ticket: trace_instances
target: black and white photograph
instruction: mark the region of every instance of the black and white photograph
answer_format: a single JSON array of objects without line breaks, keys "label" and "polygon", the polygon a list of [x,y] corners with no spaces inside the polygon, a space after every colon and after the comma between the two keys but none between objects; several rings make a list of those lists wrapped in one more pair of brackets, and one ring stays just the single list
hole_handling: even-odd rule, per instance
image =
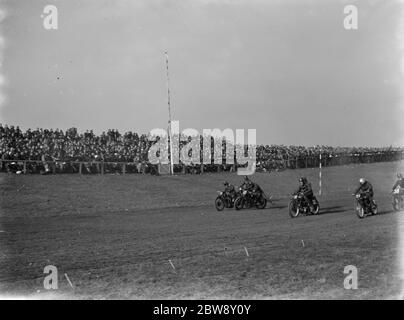
[{"label": "black and white photograph", "polygon": [[257,310],[253,302],[264,300],[400,300],[404,299],[404,51],[404,0],[0,0],[0,300],[116,300],[149,301],[148,316],[155,319],[241,316],[247,319]]}]

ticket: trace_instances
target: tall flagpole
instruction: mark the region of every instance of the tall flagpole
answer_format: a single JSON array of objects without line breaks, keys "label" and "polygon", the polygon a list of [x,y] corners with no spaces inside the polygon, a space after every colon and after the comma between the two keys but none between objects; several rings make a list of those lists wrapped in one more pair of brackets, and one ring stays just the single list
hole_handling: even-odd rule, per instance
[{"label": "tall flagpole", "polygon": [[322,194],[322,147],[320,147],[319,162],[319,196],[323,195]]},{"label": "tall flagpole", "polygon": [[166,50],[165,54],[166,60],[166,67],[167,83],[168,103],[168,117],[169,115],[168,124],[169,146],[170,167],[170,173],[173,174],[174,172],[173,158],[172,153],[173,155],[172,135],[171,116],[171,111],[170,96],[169,77],[168,58],[168,54]]}]

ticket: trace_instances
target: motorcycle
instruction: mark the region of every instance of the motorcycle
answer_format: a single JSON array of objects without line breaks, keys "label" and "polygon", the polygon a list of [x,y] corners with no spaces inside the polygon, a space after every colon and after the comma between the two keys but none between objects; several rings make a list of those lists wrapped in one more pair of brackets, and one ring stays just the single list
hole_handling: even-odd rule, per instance
[{"label": "motorcycle", "polygon": [[266,206],[268,201],[271,201],[262,191],[257,194],[245,189],[239,188],[240,195],[235,198],[234,205],[236,210],[240,210],[244,208],[249,209],[253,207],[254,206],[258,209],[264,209]]},{"label": "motorcycle", "polygon": [[313,197],[312,202],[313,208],[311,209],[308,202],[306,200],[302,193],[298,193],[300,194],[292,194],[292,196],[291,200],[289,204],[289,213],[292,218],[296,218],[300,213],[307,214],[317,215],[319,213],[320,209],[320,205],[317,199],[313,194]]},{"label": "motorcycle", "polygon": [[392,205],[394,210],[396,211],[400,211],[404,209],[404,199],[402,193],[400,193],[400,187],[397,187],[392,193]]},{"label": "motorcycle", "polygon": [[376,201],[373,198],[372,204],[370,201],[368,196],[368,192],[360,192],[362,193],[353,194],[354,197],[355,195],[355,210],[357,214],[357,216],[361,219],[365,217],[367,215],[375,215],[378,213],[378,209]]},{"label": "motorcycle", "polygon": [[221,191],[217,191],[218,195],[215,200],[215,206],[218,212],[224,210],[224,208],[233,208],[234,206],[234,200],[236,199],[237,195],[237,193],[235,197],[232,197],[227,193]]}]

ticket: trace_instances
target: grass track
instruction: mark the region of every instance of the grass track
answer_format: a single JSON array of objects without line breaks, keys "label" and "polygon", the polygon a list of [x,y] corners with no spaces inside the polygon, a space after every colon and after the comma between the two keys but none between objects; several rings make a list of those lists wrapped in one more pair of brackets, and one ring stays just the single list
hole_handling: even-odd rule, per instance
[{"label": "grass track", "polygon": [[[317,192],[317,169],[293,170],[268,174],[255,174],[253,179],[262,185],[263,189],[275,197],[274,207],[263,210],[228,210],[218,213],[213,206],[213,201],[224,180],[238,185],[242,178],[234,174],[212,174],[165,177],[130,175],[80,176],[76,175],[32,176],[0,175],[1,207],[0,220],[0,290],[3,294],[22,295],[34,298],[198,298],[327,298],[357,299],[392,298],[399,296],[401,285],[398,269],[399,231],[404,228],[402,213],[391,212],[389,192],[398,169],[404,170],[404,164],[399,162],[323,168],[323,196],[319,198],[323,214],[292,219],[287,214],[288,196],[296,187],[299,175],[307,176]],[[368,178],[374,185],[381,215],[360,220],[354,214],[351,193],[361,175]],[[51,292],[43,290],[43,268],[50,264],[57,266],[59,271],[59,290]],[[343,270],[346,265],[356,265],[359,270],[359,290],[350,291],[343,289]],[[64,277],[65,272],[76,287],[71,289]],[[170,264],[169,259],[175,265],[175,271]]]}]

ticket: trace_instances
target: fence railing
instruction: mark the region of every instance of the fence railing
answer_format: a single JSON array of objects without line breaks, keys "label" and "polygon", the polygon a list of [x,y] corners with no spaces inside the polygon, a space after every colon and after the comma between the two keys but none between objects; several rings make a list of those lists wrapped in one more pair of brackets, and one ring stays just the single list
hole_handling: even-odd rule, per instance
[{"label": "fence railing", "polygon": [[56,160],[52,161],[32,160],[8,160],[0,160],[0,171],[3,172],[10,172],[9,171],[25,173],[67,173],[90,174],[102,174],[111,172],[124,174],[129,173],[146,173],[145,169],[149,168],[133,162],[85,161],[60,161]]},{"label": "fence railing", "polygon": [[382,162],[399,161],[404,159],[404,151],[394,151],[390,152],[379,152],[375,153],[353,154],[341,154],[331,155],[323,154],[320,161],[320,156],[304,156],[290,157],[286,160],[285,167],[290,169],[319,167],[321,161],[322,166],[333,166],[353,164],[367,163]]},{"label": "fence railing", "polygon": [[[90,161],[68,161],[56,160],[52,161],[30,160],[0,160],[0,172],[29,173],[55,174],[60,173],[95,174],[115,173],[116,174],[138,173],[145,174],[157,174],[161,173],[161,166],[146,163],[130,162]],[[256,171],[269,171],[279,169],[294,169],[319,167],[320,160],[322,167],[364,163],[383,162],[404,160],[404,151],[395,151],[382,153],[384,152],[361,154],[346,154],[330,155],[322,154],[321,161],[320,156],[303,156],[289,157],[284,159],[261,161],[257,160]],[[174,166],[174,172],[183,174],[190,173],[218,172],[225,171],[236,171],[238,166],[234,164],[230,165],[205,164],[189,165],[180,164]]]}]

